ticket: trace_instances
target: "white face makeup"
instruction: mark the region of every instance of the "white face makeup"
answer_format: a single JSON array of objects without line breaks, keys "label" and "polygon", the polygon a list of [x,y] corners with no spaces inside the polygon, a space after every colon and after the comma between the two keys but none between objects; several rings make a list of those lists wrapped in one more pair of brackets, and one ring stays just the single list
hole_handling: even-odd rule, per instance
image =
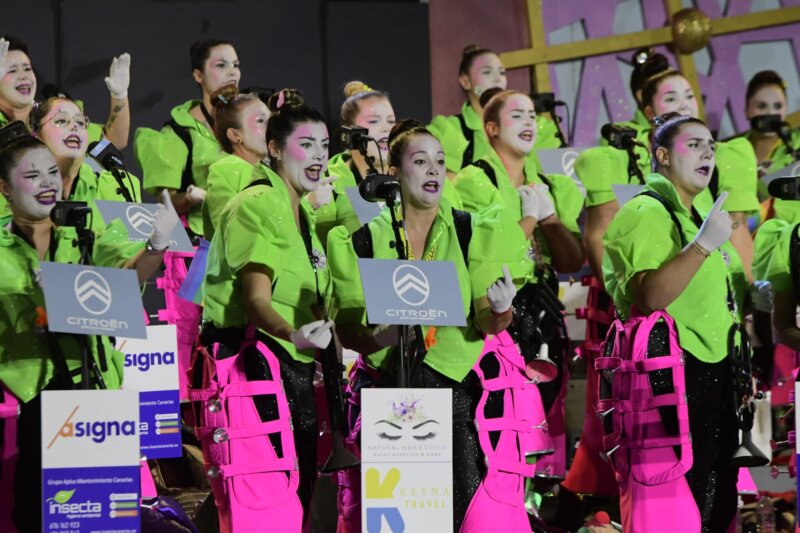
[{"label": "white face makeup", "polygon": [[233,46],[226,44],[222,44],[211,48],[209,58],[205,61],[203,72],[199,74],[200,80],[197,80],[198,73],[195,69],[195,79],[202,84],[204,91],[210,94],[222,87],[228,85],[238,86],[241,76],[239,59]]},{"label": "white face makeup", "polygon": [[31,149],[25,152],[11,171],[9,177],[10,184],[4,184],[4,188],[9,195],[9,200],[13,213],[29,220],[41,220],[48,217],[56,201],[62,197],[62,179],[57,165],[50,151],[46,147]]},{"label": "white face makeup", "polygon": [[499,58],[495,53],[485,53],[475,58],[469,70],[469,75],[465,81],[465,89],[477,97],[487,90],[493,88],[498,88],[505,90],[507,86],[506,70]]},{"label": "white face makeup", "polygon": [[786,96],[782,88],[776,85],[768,85],[762,87],[755,92],[748,102],[746,110],[746,115],[748,119],[760,115],[776,114],[781,116],[781,120],[785,119],[786,113]]},{"label": "white face makeup", "polygon": [[441,144],[434,136],[426,134],[415,134],[409,141],[402,159],[399,177],[403,199],[415,207],[425,209],[438,206],[443,190],[444,182],[446,178],[445,157]]},{"label": "white face makeup", "polygon": [[241,110],[240,117],[242,126],[241,133],[242,144],[245,149],[256,154],[262,159],[268,155],[266,139],[266,132],[267,124],[270,114],[266,104],[257,99],[247,105]]},{"label": "white face makeup", "polygon": [[676,112],[682,115],[688,115],[696,118],[698,115],[698,104],[693,90],[688,80],[681,75],[673,75],[666,78],[660,82],[656,93],[653,98],[652,106],[656,115],[663,115],[670,112]]},{"label": "white face makeup", "polygon": [[326,125],[321,122],[305,122],[299,124],[287,139],[285,148],[279,152],[280,162],[280,174],[295,190],[300,195],[317,189],[327,167],[328,159],[329,136]]},{"label": "white face makeup", "polygon": [[22,109],[32,104],[35,94],[37,86],[36,77],[28,57],[24,52],[17,50],[8,52],[6,59],[8,68],[7,73],[0,80],[0,101],[15,109]]},{"label": "white face makeup", "polygon": [[[384,171],[388,163],[388,135],[396,121],[394,111],[390,102],[387,98],[377,97],[371,97],[359,102],[359,111],[354,125],[369,129],[369,135],[378,142],[378,146],[373,143],[368,143],[367,155],[374,158],[374,164],[379,171]],[[379,167],[382,160],[384,168]]]},{"label": "white face makeup", "polygon": [[500,111],[500,123],[498,128],[496,142],[506,147],[509,151],[522,157],[526,156],[533,148],[537,133],[536,114],[532,100],[527,95],[519,94],[512,94],[506,101]]},{"label": "white face makeup", "polygon": [[697,195],[708,186],[715,166],[715,142],[709,131],[705,126],[698,124],[688,124],[683,126],[675,138],[672,149],[668,151],[669,166],[665,168],[665,173],[676,186]]},{"label": "white face makeup", "polygon": [[49,113],[45,116],[38,129],[37,135],[50,149],[57,160],[66,159],[77,159],[84,158],[86,154],[88,121],[83,113],[75,103],[65,100],[59,100],[54,103]]}]

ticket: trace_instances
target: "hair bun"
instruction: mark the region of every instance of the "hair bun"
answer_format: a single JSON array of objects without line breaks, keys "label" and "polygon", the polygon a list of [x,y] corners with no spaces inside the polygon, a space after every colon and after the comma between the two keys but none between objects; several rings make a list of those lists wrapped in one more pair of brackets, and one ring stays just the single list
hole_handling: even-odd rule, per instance
[{"label": "hair bun", "polygon": [[284,88],[271,95],[267,103],[268,108],[272,113],[276,112],[281,108],[285,106],[296,106],[303,105],[305,102],[301,92],[296,89],[290,88]]},{"label": "hair bun", "polygon": [[648,56],[644,62],[639,67],[643,77],[646,79],[653,77],[665,71],[670,70],[670,66],[667,57],[659,53],[655,53]]},{"label": "hair bun", "polygon": [[349,98],[363,92],[371,91],[370,87],[363,82],[358,80],[354,80],[349,82],[344,86],[343,93],[345,98]]},{"label": "hair bun", "polygon": [[504,90],[498,87],[497,87],[493,87],[488,89],[481,94],[479,98],[479,103],[482,108],[485,108],[489,101],[495,96]]},{"label": "hair bun", "polygon": [[230,84],[217,89],[211,96],[211,103],[216,109],[230,104],[239,93],[238,89],[234,84]]},{"label": "hair bun", "polygon": [[463,48],[462,53],[462,57],[465,57],[480,51],[484,50],[480,45],[476,44],[473,43],[468,45]]},{"label": "hair bun", "polygon": [[660,115],[655,116],[652,120],[653,124],[658,128],[665,123],[670,120],[681,116],[679,113],[672,111],[667,113]]}]

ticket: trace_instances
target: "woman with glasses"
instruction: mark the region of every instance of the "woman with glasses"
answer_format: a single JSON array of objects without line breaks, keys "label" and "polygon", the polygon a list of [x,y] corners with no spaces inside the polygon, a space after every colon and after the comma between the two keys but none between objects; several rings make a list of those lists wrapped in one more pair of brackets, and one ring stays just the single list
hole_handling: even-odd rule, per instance
[{"label": "woman with glasses", "polygon": [[[30,126],[35,136],[42,140],[52,152],[63,179],[63,200],[88,201],[94,209],[93,200],[104,200],[141,202],[139,179],[127,172],[115,174],[110,171],[104,171],[98,174],[85,162],[87,150],[89,121],[74,101],[65,97],[55,97],[47,100],[36,107],[30,115]],[[99,229],[103,227],[103,220],[95,210],[92,220],[92,229]]]}]

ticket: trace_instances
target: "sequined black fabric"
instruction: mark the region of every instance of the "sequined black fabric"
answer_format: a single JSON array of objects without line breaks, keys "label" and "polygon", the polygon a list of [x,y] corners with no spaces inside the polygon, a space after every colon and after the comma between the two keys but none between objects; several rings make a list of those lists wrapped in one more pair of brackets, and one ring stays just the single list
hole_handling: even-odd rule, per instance
[{"label": "sequined black fabric", "polygon": [[483,458],[472,418],[480,396],[480,385],[476,374],[472,372],[460,383],[450,379],[426,365],[422,365],[413,383],[413,387],[428,388],[452,388],[453,408],[453,487],[454,531],[459,531],[465,515],[473,496],[485,474]]},{"label": "sequined black fabric", "polygon": [[[562,323],[546,310],[535,284],[528,283],[519,290],[512,303],[513,313],[513,321],[507,330],[513,339],[519,346],[522,354],[526,361],[536,358],[542,343],[546,342],[549,347],[549,357],[557,366],[560,370],[555,379],[549,382],[539,384],[539,390],[545,412],[549,412],[562,386],[564,374],[566,340],[561,327]],[[546,273],[538,283],[547,283],[551,290],[558,295],[558,281],[554,274],[549,275]]]},{"label": "sequined black fabric", "polygon": [[[702,518],[702,533],[714,533],[726,531],[735,515],[737,503],[736,485],[739,470],[732,466],[732,458],[738,443],[737,421],[733,400],[732,367],[729,357],[718,363],[704,363],[685,351],[685,377],[688,400],[689,422],[692,439],[693,465],[686,478]],[[659,324],[654,328],[648,343],[648,357],[660,356],[667,352],[667,325]],[[671,370],[651,372],[650,381],[654,394],[664,394],[672,391]],[[659,408],[666,429],[673,433],[677,432],[677,421],[675,408]]]}]

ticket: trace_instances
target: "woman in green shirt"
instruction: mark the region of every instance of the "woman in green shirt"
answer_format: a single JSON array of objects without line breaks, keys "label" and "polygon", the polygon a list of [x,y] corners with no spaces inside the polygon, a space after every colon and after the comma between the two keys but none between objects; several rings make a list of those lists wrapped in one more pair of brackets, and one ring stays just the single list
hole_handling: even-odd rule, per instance
[{"label": "woman in green shirt", "polygon": [[514,303],[514,320],[509,329],[527,362],[536,359],[544,344],[548,344],[550,356],[559,370],[554,379],[539,386],[556,450],[553,455],[537,463],[537,472],[546,477],[563,478],[566,473],[565,406],[564,398],[567,390],[569,341],[560,311],[539,315],[549,308],[543,304],[540,290],[546,285],[556,307],[560,305],[557,297],[559,290],[557,272],[566,273],[580,271],[584,258],[578,223],[584,200],[576,184],[569,176],[540,174],[528,156],[533,149],[536,136],[536,113],[531,98],[522,92],[491,89],[482,94],[483,120],[492,150],[481,159],[461,170],[455,179],[455,185],[467,210],[476,213],[491,206],[500,206],[509,223],[520,227],[526,239],[522,245],[533,261],[529,263],[531,283],[522,289]]},{"label": "woman in green shirt", "polygon": [[[355,80],[346,84],[344,88],[345,99],[341,108],[341,126],[366,128],[370,138],[374,140],[367,143],[367,155],[378,173],[384,174],[388,167],[388,135],[395,122],[395,113],[387,93],[370,87],[360,81]],[[317,231],[322,242],[326,243],[328,232],[335,226],[342,225],[352,232],[358,229],[361,225],[345,192],[347,188],[358,186],[367,174],[369,167],[366,159],[356,148],[333,156],[328,166],[328,175],[335,178],[333,185],[333,201],[321,206],[317,209]]]},{"label": "woman in green shirt", "polygon": [[[403,219],[403,241],[410,260],[452,261],[458,273],[458,281],[467,321],[467,327],[445,326],[421,326],[420,331],[427,349],[427,354],[411,386],[431,388],[449,388],[453,389],[454,481],[454,530],[458,531],[468,505],[485,471],[472,420],[477,382],[472,369],[482,351],[484,335],[494,335],[504,330],[512,322],[511,302],[516,291],[512,278],[525,279],[528,260],[524,251],[524,238],[517,226],[506,226],[498,208],[469,216],[455,209],[441,197],[445,177],[445,156],[439,141],[417,121],[407,120],[396,125],[389,137],[389,174],[398,176],[402,202],[398,216]],[[397,371],[390,349],[397,343],[397,327],[382,325],[367,325],[364,295],[358,270],[358,257],[397,259],[397,252],[389,243],[395,239],[390,214],[386,211],[352,235],[343,227],[337,227],[329,234],[328,247],[337,310],[337,332],[344,346],[361,353],[369,365],[388,374],[386,380]],[[458,228],[465,223],[470,225],[471,233],[468,244],[463,241]]]},{"label": "woman in green shirt", "polygon": [[[774,173],[792,165],[797,161],[800,154],[800,130],[784,125],[781,134],[774,132],[761,132],[749,130],[742,135],[752,144],[757,157],[759,177]],[[749,120],[762,115],[777,115],[781,121],[785,121],[787,109],[786,83],[776,72],[769,70],[756,73],[747,85],[745,114]],[[759,196],[761,200],[766,200],[763,219],[778,218],[793,224],[800,222],[800,208],[798,202],[769,198],[765,181],[758,180]],[[790,169],[786,169],[786,175],[791,175]]]},{"label": "woman in green shirt", "polygon": [[[704,531],[726,531],[734,517],[737,503],[736,487],[738,471],[731,462],[738,443],[738,425],[732,399],[732,365],[728,344],[729,334],[738,318],[732,296],[729,269],[734,269],[738,256],[728,242],[732,232],[732,219],[722,208],[727,195],[723,192],[704,218],[692,203],[708,186],[715,164],[715,142],[705,124],[697,118],[674,115],[658,127],[653,138],[652,156],[654,173],[647,177],[644,193],[627,202],[615,216],[604,237],[605,252],[604,265],[606,287],[622,317],[627,318],[634,313],[648,314],[664,308],[674,319],[685,358],[685,380],[693,456],[693,464],[686,478],[698,508]],[[654,395],[672,392],[671,378],[662,371],[651,372],[650,382]],[[673,407],[659,410],[667,432],[678,433]],[[650,339],[650,345],[667,341],[662,327]],[[673,212],[681,227],[674,223],[669,210]]]},{"label": "woman in green shirt", "polygon": [[235,48],[228,42],[220,40],[206,40],[193,43],[190,49],[192,76],[201,91],[201,99],[188,101],[172,109],[170,119],[159,132],[146,128],[139,128],[136,132],[134,142],[135,153],[143,174],[144,188],[153,194],[165,189],[169,191],[178,212],[186,217],[186,224],[191,236],[203,235],[201,205],[206,195],[207,179],[210,165],[222,156],[214,131],[215,122],[212,96],[223,87],[230,85],[238,87],[241,75],[240,64]]},{"label": "woman in green shirt", "polygon": [[283,183],[265,163],[269,155],[266,140],[266,129],[270,113],[265,103],[254,93],[238,94],[235,87],[229,86],[215,98],[215,133],[222,150],[227,154],[210,166],[207,182],[207,193],[202,208],[203,217],[204,237],[207,241],[211,241],[223,210],[227,202],[253,181],[260,179],[269,179],[275,187]]},{"label": "woman in green shirt", "polygon": [[[317,189],[323,179],[328,159],[328,132],[320,112],[304,104],[298,92],[283,90],[270,97],[269,106],[272,113],[268,122],[266,137],[272,169],[282,180],[281,185],[258,179],[231,199],[223,210],[209,252],[204,291],[204,320],[199,342],[219,358],[238,354],[246,331],[254,331],[255,338],[266,346],[265,352],[248,348],[242,351],[249,380],[282,380],[291,413],[295,446],[299,460],[300,479],[297,491],[307,519],[317,469],[316,458],[317,431],[313,381],[317,351],[329,347],[333,322],[327,318],[330,288],[326,257],[314,230],[314,212],[304,195]],[[253,395],[253,401],[263,422],[279,418],[274,404]],[[277,359],[281,376],[272,376],[268,363]],[[206,452],[213,443],[201,440]]]},{"label": "woman in green shirt", "polygon": [[[107,337],[55,333],[47,331],[44,296],[39,281],[40,261],[77,264],[82,261],[75,228],[56,226],[49,216],[55,204],[61,198],[63,183],[58,166],[47,146],[32,136],[21,122],[15,121],[0,130],[0,192],[9,203],[13,214],[9,225],[0,229],[0,300],[0,385],[20,403],[18,443],[2,443],[4,432],[0,432],[0,449],[20,449],[16,465],[14,521],[20,531],[41,531],[41,414],[40,391],[45,390],[65,390],[81,384],[83,347],[89,350],[89,388],[119,388],[123,378],[123,355],[115,350],[113,341]],[[141,243],[130,244],[122,224],[116,220],[97,236],[90,254],[90,263],[96,266],[135,268],[141,283],[160,267],[172,228],[179,222],[175,212],[165,207],[157,215],[150,241],[150,252],[145,252]],[[11,505],[10,492],[0,505]],[[6,419],[5,424],[14,424],[14,420]]]},{"label": "woman in green shirt", "polygon": [[[459,68],[458,82],[466,97],[460,113],[453,116],[439,115],[433,118],[428,128],[442,144],[445,150],[448,176],[452,176],[474,161],[483,157],[491,148],[484,132],[483,121],[483,109],[479,99],[485,91],[493,88],[506,89],[507,85],[506,70],[497,54],[488,49],[472,44],[464,48]],[[536,148],[559,148],[560,142],[556,136],[557,130],[554,121],[538,115]],[[534,150],[529,155],[538,166]]]}]

